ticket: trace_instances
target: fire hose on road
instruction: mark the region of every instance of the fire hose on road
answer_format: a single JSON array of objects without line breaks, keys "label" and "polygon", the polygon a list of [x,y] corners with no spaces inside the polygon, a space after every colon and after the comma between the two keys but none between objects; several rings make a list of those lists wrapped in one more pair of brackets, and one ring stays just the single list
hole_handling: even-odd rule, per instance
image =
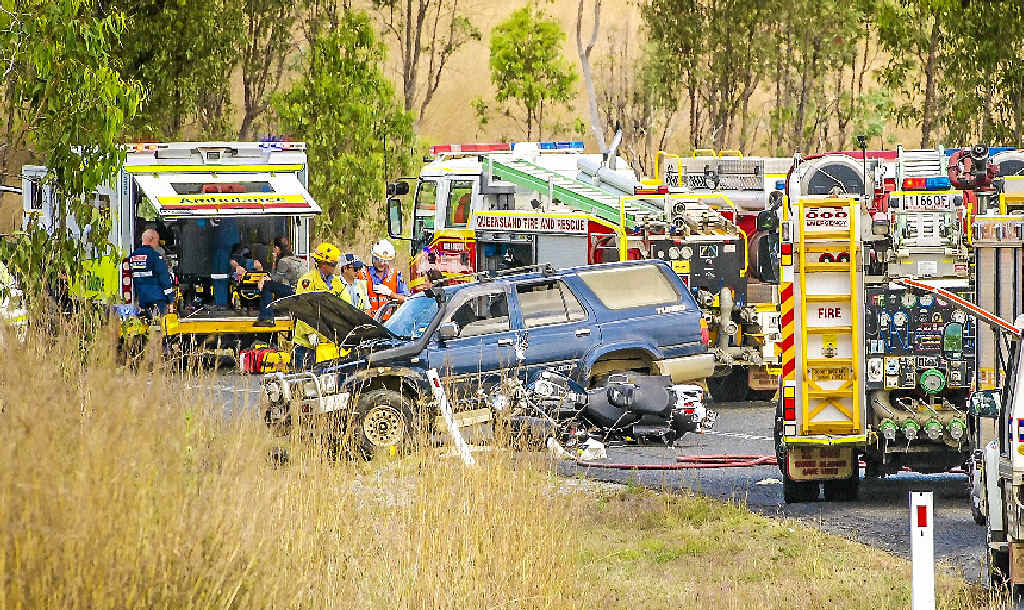
[{"label": "fire hose on road", "polygon": [[678,470],[768,466],[777,466],[776,456],[771,455],[739,454],[705,454],[703,455],[681,455],[676,458],[676,463],[664,464],[639,464],[605,463],[593,461],[575,460],[578,465],[586,467],[627,470]]}]

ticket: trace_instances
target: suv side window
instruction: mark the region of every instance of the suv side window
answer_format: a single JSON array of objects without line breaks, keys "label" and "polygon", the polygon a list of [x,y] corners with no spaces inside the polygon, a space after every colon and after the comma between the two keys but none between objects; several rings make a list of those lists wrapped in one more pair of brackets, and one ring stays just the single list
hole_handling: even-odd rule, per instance
[{"label": "suv side window", "polygon": [[666,276],[662,269],[655,265],[637,265],[615,269],[605,269],[590,271],[579,271],[578,276],[607,309],[617,310],[677,303],[683,296]]},{"label": "suv side window", "polygon": [[550,325],[587,320],[587,313],[578,299],[562,281],[547,281],[539,283],[526,283],[518,285],[516,289],[525,328],[533,328]]},{"label": "suv side window", "polygon": [[507,294],[503,291],[472,296],[461,304],[451,313],[447,316],[445,321],[453,321],[460,327],[460,338],[506,332],[511,329]]}]

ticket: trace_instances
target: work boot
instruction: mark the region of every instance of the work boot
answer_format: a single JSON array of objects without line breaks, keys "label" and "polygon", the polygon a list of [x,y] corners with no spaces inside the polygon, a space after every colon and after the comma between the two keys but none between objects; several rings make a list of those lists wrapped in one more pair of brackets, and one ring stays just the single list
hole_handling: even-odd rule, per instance
[{"label": "work boot", "polygon": [[275,320],[258,319],[253,325],[255,327],[275,327]]}]

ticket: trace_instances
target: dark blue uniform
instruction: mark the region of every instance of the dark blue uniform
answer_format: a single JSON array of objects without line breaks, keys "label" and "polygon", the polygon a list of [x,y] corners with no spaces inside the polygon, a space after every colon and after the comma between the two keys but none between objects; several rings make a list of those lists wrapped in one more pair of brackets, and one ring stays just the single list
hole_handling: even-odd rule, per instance
[{"label": "dark blue uniform", "polygon": [[137,302],[142,309],[148,309],[155,305],[159,308],[161,313],[165,313],[168,304],[172,301],[174,291],[164,258],[149,246],[141,246],[132,253],[129,259]]}]

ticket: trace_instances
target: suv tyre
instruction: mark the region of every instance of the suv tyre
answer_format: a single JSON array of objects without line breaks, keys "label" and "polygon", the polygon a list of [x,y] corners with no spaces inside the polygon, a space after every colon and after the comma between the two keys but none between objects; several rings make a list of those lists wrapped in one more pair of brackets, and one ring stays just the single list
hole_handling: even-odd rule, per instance
[{"label": "suv tyre", "polygon": [[354,448],[365,458],[371,458],[376,453],[382,451],[392,454],[408,452],[412,446],[412,401],[397,391],[386,389],[376,389],[368,392],[360,396],[353,414],[353,438]]}]

